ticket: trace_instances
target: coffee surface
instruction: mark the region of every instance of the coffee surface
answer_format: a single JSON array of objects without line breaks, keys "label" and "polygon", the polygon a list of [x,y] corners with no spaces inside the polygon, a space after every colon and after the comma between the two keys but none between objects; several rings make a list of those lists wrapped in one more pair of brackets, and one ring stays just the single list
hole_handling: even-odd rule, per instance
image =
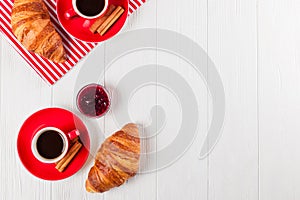
[{"label": "coffee surface", "polygon": [[105,4],[105,1],[103,0],[77,0],[76,2],[76,6],[79,12],[86,16],[95,16],[99,14],[104,8]]},{"label": "coffee surface", "polygon": [[37,149],[40,155],[45,158],[48,159],[52,159],[56,158],[61,155],[63,150],[64,144],[63,139],[58,132],[54,131],[47,131],[43,133],[42,133],[38,139],[37,142]]}]

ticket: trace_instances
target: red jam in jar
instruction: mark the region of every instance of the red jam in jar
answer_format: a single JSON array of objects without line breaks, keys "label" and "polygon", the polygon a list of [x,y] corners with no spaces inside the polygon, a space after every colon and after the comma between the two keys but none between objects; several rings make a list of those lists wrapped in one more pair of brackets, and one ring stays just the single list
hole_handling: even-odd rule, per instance
[{"label": "red jam in jar", "polygon": [[77,106],[80,112],[90,117],[100,117],[104,115],[109,109],[110,105],[110,101],[108,93],[104,87],[100,85],[96,84],[91,84],[82,88],[79,92],[77,96]]}]

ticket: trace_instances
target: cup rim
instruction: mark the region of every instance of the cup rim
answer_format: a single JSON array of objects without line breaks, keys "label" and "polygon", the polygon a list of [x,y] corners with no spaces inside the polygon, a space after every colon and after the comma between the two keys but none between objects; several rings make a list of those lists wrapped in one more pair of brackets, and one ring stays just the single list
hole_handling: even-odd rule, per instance
[{"label": "cup rim", "polygon": [[[41,162],[50,164],[51,163],[55,163],[63,158],[66,154],[68,150],[69,146],[69,144],[67,136],[63,131],[55,127],[46,127],[37,131],[37,132],[34,136],[31,142],[31,149],[33,154],[35,158]],[[57,132],[62,136],[64,144],[64,148],[62,153],[57,157],[52,159],[48,159],[43,157],[38,153],[37,146],[37,141],[40,135],[48,130],[52,130]]]},{"label": "cup rim", "polygon": [[81,13],[78,9],[76,5],[76,1],[78,0],[72,0],[72,6],[75,12],[81,17],[87,19],[94,19],[99,17],[103,15],[107,9],[108,8],[108,4],[109,0],[104,0],[105,2],[105,3],[104,7],[100,13],[94,16],[87,16]]}]

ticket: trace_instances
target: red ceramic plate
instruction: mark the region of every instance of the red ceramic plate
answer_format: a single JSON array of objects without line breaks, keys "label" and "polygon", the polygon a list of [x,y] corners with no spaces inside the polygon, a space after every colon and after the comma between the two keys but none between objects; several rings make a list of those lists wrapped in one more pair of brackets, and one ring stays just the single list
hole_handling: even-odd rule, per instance
[{"label": "red ceramic plate", "polygon": [[106,40],[112,37],[118,33],[121,30],[125,23],[128,15],[128,0],[109,0],[109,4],[112,4],[118,6],[122,6],[125,10],[125,11],[115,24],[102,36],[101,35],[96,33],[96,34],[92,33],[89,29],[90,25],[92,24],[98,19],[95,19],[89,20],[89,25],[87,28],[84,24],[86,20],[87,19],[77,16],[70,19],[65,19],[64,14],[66,11],[72,8],[72,0],[57,0],[57,10],[56,10],[59,22],[65,30],[65,31],[71,35],[75,38],[86,42],[101,42]]},{"label": "red ceramic plate", "polygon": [[[88,132],[85,126],[81,120],[75,115],[69,111],[59,108],[48,108],[37,112],[30,116],[24,123],[21,128],[18,136],[17,143],[18,153],[21,161],[27,170],[35,176],[42,179],[47,180],[59,180],[64,179],[71,176],[77,172],[83,166],[87,159],[89,154],[90,142]],[[62,130],[62,131],[67,132],[77,129],[80,131],[80,138],[83,144],[83,146],[80,150],[76,156],[71,162],[64,172],[58,172],[55,168],[55,164],[46,164],[39,161],[34,157],[31,148],[31,142],[34,135],[39,129],[49,126],[56,127]]]}]

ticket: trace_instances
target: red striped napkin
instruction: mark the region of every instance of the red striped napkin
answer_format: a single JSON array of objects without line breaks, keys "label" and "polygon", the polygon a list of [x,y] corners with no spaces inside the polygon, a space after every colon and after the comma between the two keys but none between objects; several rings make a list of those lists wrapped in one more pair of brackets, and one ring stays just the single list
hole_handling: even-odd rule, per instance
[{"label": "red striped napkin", "polygon": [[[27,62],[37,73],[41,78],[51,85],[55,83],[69,71],[73,67],[97,45],[97,43],[90,43],[79,41],[70,37],[62,28],[59,24],[56,14],[56,4],[55,0],[44,0],[48,8],[53,23],[59,33],[62,37],[66,51],[69,57],[69,58],[65,63],[59,64],[52,62],[26,50],[21,44],[15,37],[12,32],[10,23],[11,19],[11,12],[13,4],[13,0],[1,0],[0,5],[1,10],[0,17],[0,28],[1,32],[5,35],[9,42],[14,48]],[[130,0],[129,7],[129,15],[131,14],[147,0]]]}]

